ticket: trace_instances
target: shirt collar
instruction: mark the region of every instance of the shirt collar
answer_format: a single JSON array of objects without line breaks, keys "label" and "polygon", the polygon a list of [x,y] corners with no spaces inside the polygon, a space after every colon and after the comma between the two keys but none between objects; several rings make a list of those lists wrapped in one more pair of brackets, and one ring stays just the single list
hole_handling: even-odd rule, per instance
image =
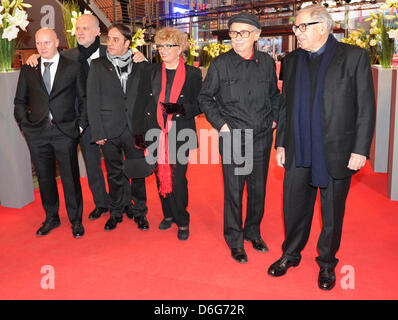
[{"label": "shirt collar", "polygon": [[318,51],[314,52],[308,51],[308,53],[311,58],[314,57],[321,55],[325,52],[326,48],[327,41],[326,43],[325,41],[325,43]]},{"label": "shirt collar", "polygon": [[88,58],[91,60],[93,60],[100,57],[100,48],[99,48]]},{"label": "shirt collar", "polygon": [[41,59],[42,63],[47,62],[53,62],[54,64],[58,63],[60,56],[59,52],[58,51],[54,57],[50,59],[46,59],[42,57]]},{"label": "shirt collar", "polygon": [[231,51],[231,53],[232,61],[236,67],[237,66],[242,62],[247,61],[253,61],[256,63],[258,63],[258,51],[253,48],[253,52],[252,56],[248,59],[245,59],[235,52],[234,49],[229,50]]}]

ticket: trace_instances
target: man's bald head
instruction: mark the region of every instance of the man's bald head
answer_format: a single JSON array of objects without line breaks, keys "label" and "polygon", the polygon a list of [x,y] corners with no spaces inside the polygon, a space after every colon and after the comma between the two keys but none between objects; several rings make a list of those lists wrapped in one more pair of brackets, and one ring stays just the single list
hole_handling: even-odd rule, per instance
[{"label": "man's bald head", "polygon": [[91,14],[82,14],[77,20],[77,21],[81,21],[85,20],[86,21],[90,21],[95,27],[99,27],[100,23],[98,19],[95,15]]},{"label": "man's bald head", "polygon": [[37,31],[35,35],[35,39],[36,47],[40,56],[46,59],[50,59],[54,57],[57,53],[58,52],[59,40],[56,33],[53,29],[47,28],[42,28]]},{"label": "man's bald head", "polygon": [[93,15],[89,14],[84,14],[78,18],[76,22],[76,38],[79,44],[87,48],[96,41],[96,37],[100,35],[99,21],[97,17]]}]

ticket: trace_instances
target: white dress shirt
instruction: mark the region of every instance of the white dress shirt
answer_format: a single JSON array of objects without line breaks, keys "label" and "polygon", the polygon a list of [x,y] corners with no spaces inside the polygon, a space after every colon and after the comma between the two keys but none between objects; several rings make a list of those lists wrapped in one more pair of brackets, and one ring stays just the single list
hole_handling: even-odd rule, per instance
[{"label": "white dress shirt", "polygon": [[100,57],[100,49],[98,48],[87,60],[87,61],[90,67],[90,65],[92,60],[96,59]]},{"label": "white dress shirt", "polygon": [[49,59],[41,58],[41,73],[43,76],[45,69],[44,62],[53,62],[53,64],[48,68],[50,68],[51,84],[51,89],[53,86],[53,84],[59,61],[60,55],[58,52],[57,53],[53,58]]}]

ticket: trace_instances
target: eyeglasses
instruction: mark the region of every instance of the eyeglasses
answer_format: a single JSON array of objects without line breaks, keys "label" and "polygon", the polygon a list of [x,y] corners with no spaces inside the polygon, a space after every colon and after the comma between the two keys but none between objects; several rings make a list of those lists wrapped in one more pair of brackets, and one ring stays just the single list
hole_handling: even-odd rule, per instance
[{"label": "eyeglasses", "polygon": [[301,32],[305,32],[307,28],[307,26],[308,26],[320,23],[321,22],[311,22],[307,23],[302,23],[298,25],[294,25],[293,24],[292,29],[295,34],[297,30],[300,30]]},{"label": "eyeglasses", "polygon": [[240,31],[229,31],[229,34],[230,38],[237,38],[238,34],[239,36],[240,34],[241,38],[248,38],[250,35],[254,30],[251,31],[247,30],[244,30]]},{"label": "eyeglasses", "polygon": [[156,49],[158,50],[162,48],[168,48],[177,47],[180,45],[174,44],[164,44],[166,45],[159,44],[155,44]]}]

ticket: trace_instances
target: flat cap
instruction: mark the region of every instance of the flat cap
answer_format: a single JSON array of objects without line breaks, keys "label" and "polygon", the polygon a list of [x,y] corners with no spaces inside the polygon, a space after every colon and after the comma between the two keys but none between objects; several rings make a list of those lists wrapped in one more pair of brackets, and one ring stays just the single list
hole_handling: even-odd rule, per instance
[{"label": "flat cap", "polygon": [[243,23],[255,26],[257,29],[261,29],[261,25],[257,17],[254,15],[249,14],[245,12],[241,12],[241,13],[231,16],[231,17],[228,22],[228,27],[229,29],[233,22],[234,23]]}]

